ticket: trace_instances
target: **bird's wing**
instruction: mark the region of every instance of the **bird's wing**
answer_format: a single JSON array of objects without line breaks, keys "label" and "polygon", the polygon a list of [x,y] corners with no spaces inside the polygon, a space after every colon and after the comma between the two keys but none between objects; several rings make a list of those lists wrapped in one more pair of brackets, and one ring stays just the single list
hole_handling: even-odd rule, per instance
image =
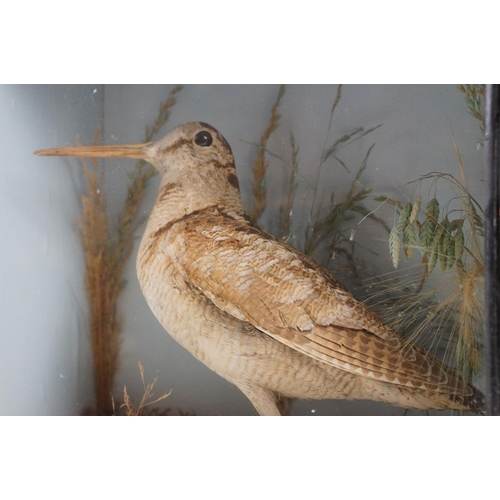
[{"label": "bird's wing", "polygon": [[249,322],[275,339],[304,354],[338,368],[374,379],[411,387],[462,394],[469,391],[467,385],[451,370],[420,348],[408,343],[369,311],[351,295],[340,287],[330,275],[302,254],[257,228],[227,216],[202,213],[187,217],[171,226],[165,233],[159,247],[175,264],[182,275],[219,308],[241,320]]}]

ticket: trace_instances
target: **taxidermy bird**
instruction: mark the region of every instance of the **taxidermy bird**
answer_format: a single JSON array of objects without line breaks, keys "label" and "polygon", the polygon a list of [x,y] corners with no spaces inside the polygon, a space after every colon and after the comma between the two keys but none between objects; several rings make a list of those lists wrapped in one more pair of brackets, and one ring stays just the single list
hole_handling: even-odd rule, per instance
[{"label": "taxidermy bird", "polygon": [[143,159],[155,166],[161,176],[158,195],[141,242],[137,259],[137,274],[143,294],[154,315],[173,338],[209,368],[236,386],[246,395],[260,415],[280,415],[290,399],[370,399],[412,409],[452,409],[466,411],[481,411],[481,394],[456,373],[421,348],[407,341],[339,285],[335,278],[308,257],[254,225],[243,209],[232,151],[224,137],[210,125],[199,121],[178,126],[158,142],[134,145],[55,148],[36,151],[41,156],[121,157]]}]

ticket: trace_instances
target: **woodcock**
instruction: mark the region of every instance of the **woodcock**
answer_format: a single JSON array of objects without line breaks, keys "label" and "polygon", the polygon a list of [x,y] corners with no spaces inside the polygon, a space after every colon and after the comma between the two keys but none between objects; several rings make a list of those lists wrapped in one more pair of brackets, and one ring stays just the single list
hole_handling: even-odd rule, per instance
[{"label": "woodcock", "polygon": [[36,151],[39,156],[73,156],[142,158],[157,168],[161,176],[158,196],[141,242],[137,260],[137,272],[142,292],[154,315],[172,337],[209,368],[235,385],[247,396],[260,415],[280,415],[291,399],[371,399],[413,409],[447,409],[481,411],[481,394],[453,371],[419,347],[408,342],[342,288],[330,274],[305,255],[268,234],[253,224],[243,209],[232,151],[224,137],[210,125],[199,121],[178,126],[158,142],[134,145],[55,148]]}]

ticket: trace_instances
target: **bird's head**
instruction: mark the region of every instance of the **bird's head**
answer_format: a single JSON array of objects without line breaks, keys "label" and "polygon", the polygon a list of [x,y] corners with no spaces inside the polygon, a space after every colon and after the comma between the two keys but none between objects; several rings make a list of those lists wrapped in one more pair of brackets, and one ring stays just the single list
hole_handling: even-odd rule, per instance
[{"label": "bird's head", "polygon": [[189,122],[175,128],[164,137],[156,142],[138,144],[93,146],[80,146],[37,150],[33,153],[40,156],[68,156],[110,158],[127,158],[142,159],[153,165],[162,176],[185,177],[196,175],[215,176],[222,182],[227,182],[234,188],[239,189],[233,154],[229,145],[222,135],[214,127],[202,122]]},{"label": "bird's head", "polygon": [[236,174],[234,158],[230,146],[223,136],[211,125],[201,122],[190,122],[177,127],[163,138],[148,147],[148,159],[160,172],[172,175],[192,175],[205,172],[206,175],[224,178],[234,187],[239,189]]}]

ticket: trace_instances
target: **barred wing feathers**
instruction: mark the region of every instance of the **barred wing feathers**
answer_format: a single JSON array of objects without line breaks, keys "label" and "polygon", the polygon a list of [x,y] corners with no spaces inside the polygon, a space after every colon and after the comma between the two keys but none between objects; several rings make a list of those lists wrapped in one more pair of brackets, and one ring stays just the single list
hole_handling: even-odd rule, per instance
[{"label": "barred wing feathers", "polygon": [[220,213],[196,213],[172,224],[162,237],[159,249],[171,259],[184,277],[219,308],[239,319],[250,323],[276,340],[308,356],[337,368],[369,378],[403,386],[465,396],[472,395],[472,389],[454,372],[417,346],[410,344],[367,309],[337,283],[334,278],[309,258],[258,228]]}]

